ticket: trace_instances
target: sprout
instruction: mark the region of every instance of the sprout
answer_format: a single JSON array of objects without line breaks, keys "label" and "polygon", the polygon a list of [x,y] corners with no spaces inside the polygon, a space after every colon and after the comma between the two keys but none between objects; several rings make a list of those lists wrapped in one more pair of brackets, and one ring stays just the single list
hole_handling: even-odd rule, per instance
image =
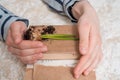
[{"label": "sprout", "polygon": [[77,36],[70,34],[55,34],[55,28],[52,26],[43,27],[42,29],[36,28],[33,26],[32,26],[25,32],[24,39],[29,40],[35,40],[39,41],[48,39],[57,40],[78,40],[80,39],[75,37]]},{"label": "sprout", "polygon": [[39,36],[43,39],[47,39],[60,40],[79,40],[79,38],[76,38],[75,35],[65,34],[47,34]]}]

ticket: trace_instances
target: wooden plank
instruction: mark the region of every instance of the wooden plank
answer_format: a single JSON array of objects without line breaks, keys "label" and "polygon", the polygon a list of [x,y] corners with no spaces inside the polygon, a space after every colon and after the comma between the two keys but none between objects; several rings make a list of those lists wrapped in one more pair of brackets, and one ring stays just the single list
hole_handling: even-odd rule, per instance
[{"label": "wooden plank", "polygon": [[[79,47],[79,41],[77,40],[45,40],[47,41],[42,41],[44,45],[45,44],[48,48],[48,51],[44,53],[43,54],[44,57],[41,59],[76,59],[80,58]],[[78,35],[77,26],[75,25],[56,25],[52,26],[55,28],[55,33],[53,34],[70,34],[74,35],[78,37]],[[38,32],[43,30],[43,28],[47,27],[45,26],[33,26],[35,27],[34,29],[35,33],[37,30]],[[49,55],[50,54],[52,55]]]},{"label": "wooden plank", "polygon": [[24,79],[22,80],[33,80],[33,68],[26,68],[25,75],[24,74]]},{"label": "wooden plank", "polygon": [[61,54],[53,53],[55,54],[51,53],[53,54],[43,54],[43,58],[41,59],[48,60],[76,60],[80,58],[80,55],[79,54],[69,53]]},{"label": "wooden plank", "polygon": [[[28,70],[27,68],[25,78],[24,80],[92,80],[96,80],[95,72],[91,72],[88,76],[84,76],[82,75],[78,78],[80,79],[75,79],[73,76],[73,72],[72,74],[73,68],[71,67],[66,67],[60,66],[56,67],[50,66],[44,66],[37,64],[35,64],[33,69],[32,67],[31,70]],[[48,41],[43,41],[44,44],[48,47],[48,51],[45,53],[43,53],[43,60],[49,59],[53,59],[55,60],[59,59],[63,60],[63,59],[67,60],[65,59],[70,59],[72,60],[80,58],[79,47],[79,41],[71,40],[46,40]],[[73,25],[54,25],[54,26],[56,30],[56,34],[72,34],[78,36],[77,26]],[[36,29],[41,29],[44,27],[38,26],[36,26]]]},{"label": "wooden plank", "polygon": [[33,80],[92,80],[96,80],[95,72],[91,72],[88,76],[79,75],[81,76],[77,79],[74,78],[73,75],[73,68],[71,67],[67,67],[59,66],[57,67],[49,66],[35,65],[34,68]]}]

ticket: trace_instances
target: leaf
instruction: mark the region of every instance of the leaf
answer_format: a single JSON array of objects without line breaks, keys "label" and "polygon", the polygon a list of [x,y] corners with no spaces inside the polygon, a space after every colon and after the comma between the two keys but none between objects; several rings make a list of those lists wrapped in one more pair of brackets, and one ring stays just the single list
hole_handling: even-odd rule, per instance
[{"label": "leaf", "polygon": [[79,38],[76,38],[75,35],[67,34],[44,34],[46,35],[41,35],[41,38],[51,39],[58,40],[79,40]]}]

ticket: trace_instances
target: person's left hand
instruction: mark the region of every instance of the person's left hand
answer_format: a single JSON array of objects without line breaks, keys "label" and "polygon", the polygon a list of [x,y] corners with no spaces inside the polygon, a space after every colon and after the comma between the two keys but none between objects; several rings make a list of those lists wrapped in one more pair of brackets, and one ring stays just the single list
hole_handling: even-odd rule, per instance
[{"label": "person's left hand", "polygon": [[102,57],[101,41],[101,39],[99,29],[99,21],[95,11],[92,7],[88,2],[89,1],[80,1],[82,2],[77,2],[73,7],[72,11],[75,18],[78,19],[78,29],[80,41],[79,42],[79,50],[81,55],[82,55],[79,60],[77,65],[75,66],[74,70],[74,74],[75,78],[78,78],[81,74],[88,75],[92,70],[96,68]]}]

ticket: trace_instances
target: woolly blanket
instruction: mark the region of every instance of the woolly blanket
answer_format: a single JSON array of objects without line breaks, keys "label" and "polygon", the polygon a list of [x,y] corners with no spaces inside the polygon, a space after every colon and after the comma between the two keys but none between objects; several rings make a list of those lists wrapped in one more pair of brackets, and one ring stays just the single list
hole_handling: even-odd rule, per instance
[{"label": "woolly blanket", "polygon": [[[120,4],[119,6],[120,0],[89,0],[90,2],[96,10],[98,14],[100,21],[100,25],[101,23],[100,29],[102,37],[103,45],[103,52],[104,56],[99,66],[96,70],[97,80],[120,80],[120,41]],[[30,22],[30,25],[50,24],[55,24],[60,25],[67,24],[71,24],[70,20],[67,18],[57,14],[48,9],[45,4],[43,4],[41,0],[0,0],[0,4],[1,4],[8,9],[17,15],[23,17],[28,18]],[[25,69],[25,65],[20,62],[15,56],[11,55],[11,53],[7,51],[7,49],[6,45],[2,42],[0,42],[0,80],[22,80],[23,78],[24,73]]]}]

